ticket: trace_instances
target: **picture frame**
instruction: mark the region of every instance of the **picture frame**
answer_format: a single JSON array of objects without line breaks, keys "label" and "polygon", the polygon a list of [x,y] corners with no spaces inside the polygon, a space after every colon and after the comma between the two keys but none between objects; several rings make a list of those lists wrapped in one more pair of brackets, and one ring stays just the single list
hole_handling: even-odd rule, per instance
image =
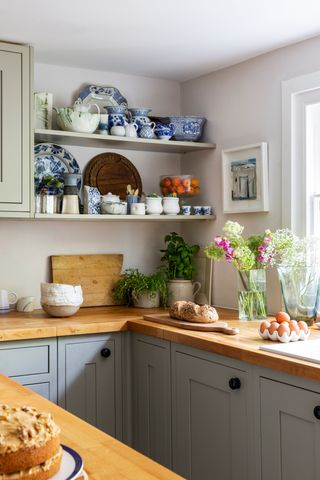
[{"label": "picture frame", "polygon": [[224,214],[244,213],[265,212],[269,211],[268,158],[268,144],[265,142],[254,144],[229,149],[222,150],[222,173],[223,195],[223,210]]}]

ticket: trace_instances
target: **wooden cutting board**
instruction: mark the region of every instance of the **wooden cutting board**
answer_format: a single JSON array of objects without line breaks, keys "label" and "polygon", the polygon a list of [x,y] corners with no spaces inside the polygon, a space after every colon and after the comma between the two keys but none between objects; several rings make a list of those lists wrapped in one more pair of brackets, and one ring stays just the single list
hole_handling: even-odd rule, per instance
[{"label": "wooden cutting board", "polygon": [[171,318],[168,314],[153,314],[149,315],[145,315],[143,319],[167,325],[189,330],[209,332],[217,332],[224,333],[230,335],[234,335],[239,333],[239,330],[236,328],[228,327],[228,323],[224,322],[200,323],[187,322]]},{"label": "wooden cutting board", "polygon": [[55,283],[61,283],[75,285],[81,285],[83,290],[84,302],[82,306],[102,306],[115,305],[116,303],[113,297],[112,292],[114,285],[120,276],[123,262],[123,254],[102,254],[100,255],[71,255],[51,256],[52,280]]},{"label": "wooden cutting board", "polygon": [[138,171],[134,165],[125,157],[116,153],[110,153],[106,152],[98,155],[92,158],[85,169],[84,178],[84,185],[88,185],[92,187],[97,187],[102,195],[112,192],[114,194],[119,195],[122,200],[125,200],[127,192],[127,185],[130,184],[132,188],[139,189],[139,196],[142,192],[142,182]]}]

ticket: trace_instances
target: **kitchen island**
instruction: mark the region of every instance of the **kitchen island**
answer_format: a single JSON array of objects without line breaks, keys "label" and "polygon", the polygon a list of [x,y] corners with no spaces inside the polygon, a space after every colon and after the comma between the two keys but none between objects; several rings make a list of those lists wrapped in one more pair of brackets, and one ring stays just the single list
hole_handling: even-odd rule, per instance
[{"label": "kitchen island", "polygon": [[29,405],[35,407],[41,412],[50,412],[61,429],[61,442],[75,450],[83,457],[85,469],[90,480],[124,479],[129,480],[177,480],[181,478],[177,475],[106,434],[66,411],[6,377],[0,374],[0,393],[1,403],[17,406]]}]

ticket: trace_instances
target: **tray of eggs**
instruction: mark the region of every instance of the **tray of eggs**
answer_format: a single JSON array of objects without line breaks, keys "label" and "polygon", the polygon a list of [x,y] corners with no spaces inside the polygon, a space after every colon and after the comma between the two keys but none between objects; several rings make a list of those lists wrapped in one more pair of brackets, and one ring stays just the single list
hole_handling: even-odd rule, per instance
[{"label": "tray of eggs", "polygon": [[305,340],[309,337],[310,333],[308,326],[305,321],[301,321],[291,320],[289,315],[285,312],[279,312],[275,317],[275,319],[270,321],[265,320],[261,322],[259,329],[259,333],[262,338],[266,340],[279,341],[283,343],[293,342],[300,340]]}]

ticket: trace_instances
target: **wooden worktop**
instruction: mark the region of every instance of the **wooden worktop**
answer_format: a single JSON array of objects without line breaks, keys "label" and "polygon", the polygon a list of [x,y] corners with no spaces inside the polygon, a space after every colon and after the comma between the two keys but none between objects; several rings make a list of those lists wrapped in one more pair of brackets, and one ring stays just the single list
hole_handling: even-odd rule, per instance
[{"label": "wooden worktop", "polygon": [[12,405],[31,405],[45,412],[50,412],[61,429],[61,442],[75,450],[83,457],[85,469],[90,480],[161,480],[177,480],[181,477],[106,434],[52,403],[4,376],[0,374],[0,381],[1,403],[6,403]]},{"label": "wooden worktop", "polygon": [[[227,321],[229,325],[240,329],[240,334],[235,336],[229,336],[218,333],[213,333],[190,331],[143,320],[143,315],[154,312],[159,313],[164,311],[159,309],[152,310],[121,307],[93,307],[81,309],[74,317],[61,319],[48,317],[41,309],[31,314],[24,314],[16,312],[0,316],[0,341],[43,338],[85,334],[104,333],[128,330],[145,334],[187,345],[203,350],[237,359],[252,364],[319,381],[320,377],[320,365],[259,350],[259,346],[264,342],[258,334],[259,321],[245,322],[239,322],[236,311],[217,308],[221,320]],[[310,339],[320,339],[320,330],[312,326]]]}]

